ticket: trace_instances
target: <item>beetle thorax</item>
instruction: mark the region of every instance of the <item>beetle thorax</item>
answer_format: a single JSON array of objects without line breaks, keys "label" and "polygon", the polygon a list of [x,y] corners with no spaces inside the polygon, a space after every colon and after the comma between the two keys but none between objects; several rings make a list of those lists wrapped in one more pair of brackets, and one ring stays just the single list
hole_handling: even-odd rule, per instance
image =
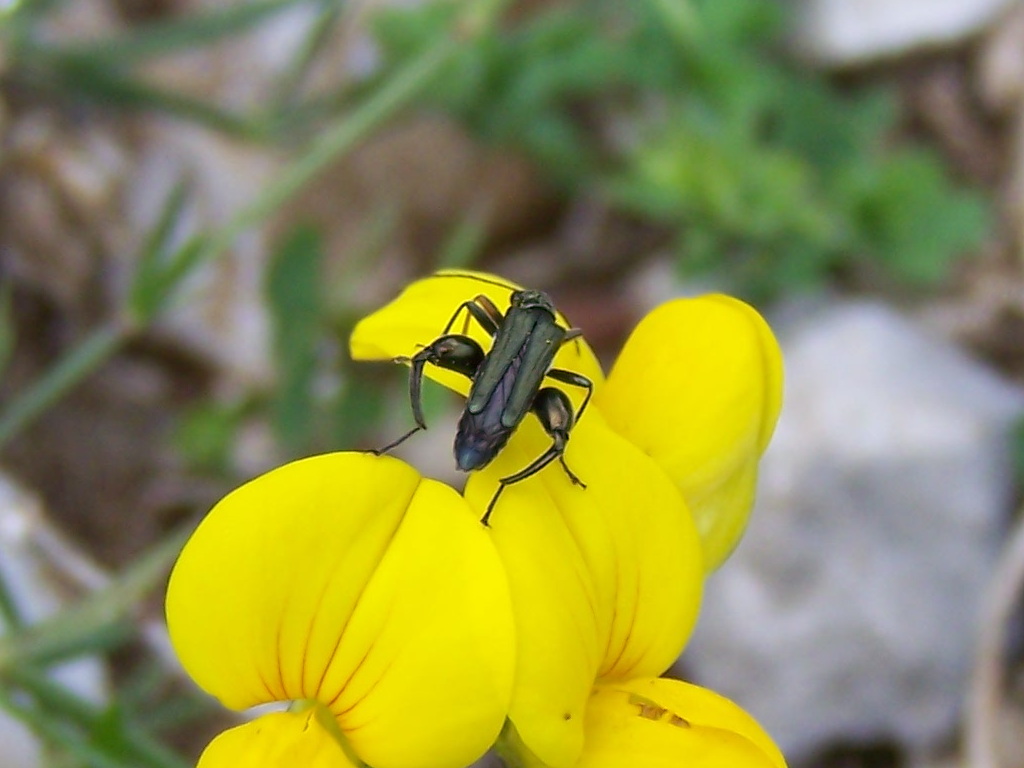
[{"label": "beetle thorax", "polygon": [[519,290],[512,293],[510,299],[510,303],[512,307],[524,309],[543,309],[549,312],[554,318],[555,314],[555,309],[553,303],[545,292],[534,290]]}]

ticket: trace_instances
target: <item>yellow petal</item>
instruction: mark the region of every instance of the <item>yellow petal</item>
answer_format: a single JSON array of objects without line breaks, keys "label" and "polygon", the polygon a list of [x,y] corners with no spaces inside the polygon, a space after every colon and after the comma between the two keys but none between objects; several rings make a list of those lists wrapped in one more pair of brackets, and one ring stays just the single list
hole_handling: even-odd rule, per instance
[{"label": "yellow petal", "polygon": [[[445,270],[410,284],[394,301],[363,319],[356,325],[350,340],[351,357],[356,360],[386,360],[401,356],[410,356],[439,337],[462,303],[482,294],[490,298],[503,314],[508,309],[511,292],[521,287],[496,276],[479,272]],[[582,338],[566,343],[556,356],[553,365],[589,377],[597,386],[604,380],[599,362]],[[468,393],[470,382],[466,377],[428,365],[425,369],[426,376],[462,394]],[[454,333],[465,333],[479,342],[486,352],[490,347],[490,337],[475,320],[465,321],[469,314],[462,310],[450,331]],[[572,324],[559,313],[557,320],[564,327],[569,328]],[[571,386],[566,390],[576,402],[579,398]]]},{"label": "yellow petal", "polygon": [[298,765],[307,768],[359,768],[360,764],[350,760],[337,740],[318,721],[314,708],[300,713],[283,712],[264,715],[253,721],[221,733],[205,749],[196,768],[293,768]]},{"label": "yellow petal", "polygon": [[[526,481],[507,487],[492,512],[491,531],[509,576],[518,635],[518,666],[510,717],[524,745],[546,765],[561,768],[575,764],[583,742],[583,708],[595,680],[660,674],[679,655],[697,618],[704,573],[697,530],[678,492],[658,465],[609,428],[596,410],[585,417],[571,435],[566,461],[587,487],[573,486],[557,461]],[[471,476],[466,492],[468,502],[482,512],[492,497],[498,478],[524,468],[551,443],[532,418],[491,466]]]},{"label": "yellow petal", "polygon": [[198,684],[234,709],[277,700],[315,699],[331,707],[359,757],[376,766],[463,766],[485,751],[502,726],[510,693],[514,659],[514,638],[507,583],[494,547],[461,497],[445,485],[421,478],[413,469],[395,459],[340,453],[311,458],[281,467],[237,489],[215,507],[186,544],[168,586],[167,613],[171,637],[182,663]]},{"label": "yellow petal", "polygon": [[477,515],[452,501],[461,498],[445,484],[424,480],[402,524],[352,616],[327,679],[341,689],[340,697],[329,705],[357,754],[375,768],[465,766],[482,755],[496,739],[507,713],[512,689],[515,656],[513,617],[505,571]]},{"label": "yellow petal", "polygon": [[757,463],[772,434],[782,403],[782,355],[769,327],[755,310],[741,301],[720,294],[690,299],[676,299],[655,309],[640,322],[623,349],[604,387],[594,398],[611,425],[659,463],[677,484],[694,513],[703,542],[708,569],[716,568],[734,548],[746,525],[756,485]]},{"label": "yellow petal", "polygon": [[598,686],[587,705],[585,749],[576,768],[676,768],[681,765],[693,768],[785,768],[785,759],[771,739],[751,716],[731,701],[707,689],[680,681],[661,679],[642,679]]}]

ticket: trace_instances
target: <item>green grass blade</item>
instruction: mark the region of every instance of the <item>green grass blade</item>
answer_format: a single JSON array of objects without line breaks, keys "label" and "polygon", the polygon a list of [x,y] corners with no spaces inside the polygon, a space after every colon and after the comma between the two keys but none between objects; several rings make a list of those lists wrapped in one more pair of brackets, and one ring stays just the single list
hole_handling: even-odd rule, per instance
[{"label": "green grass blade", "polygon": [[0,284],[0,374],[5,369],[13,353],[16,339],[11,303],[12,299],[11,283],[6,281]]},{"label": "green grass blade", "polygon": [[20,430],[35,420],[110,356],[120,345],[126,337],[125,328],[111,324],[98,329],[68,352],[36,382],[0,410],[0,449]]},{"label": "green grass blade", "polygon": [[76,97],[87,96],[124,109],[145,110],[158,110],[229,135],[249,140],[261,140],[265,133],[262,124],[225,110],[212,103],[192,97],[180,92],[161,88],[112,68],[97,66],[87,66],[73,62],[62,62],[60,67],[35,73],[34,80],[45,84],[48,72],[54,80],[50,84]]},{"label": "green grass blade", "polygon": [[309,0],[254,0],[250,2],[226,4],[222,8],[202,13],[195,13],[138,27],[130,34],[102,40],[68,45],[41,52],[48,57],[78,66],[124,67],[140,63],[152,58],[182,51],[189,51],[250,29],[275,14]]},{"label": "green grass blade", "polygon": [[277,385],[272,409],[275,432],[280,443],[293,456],[311,445],[315,422],[315,404],[313,388],[316,371],[317,349],[323,324],[323,281],[321,273],[324,257],[322,238],[317,230],[308,226],[299,226],[288,233],[274,255],[267,276],[267,297],[274,328],[274,354],[277,371]]},{"label": "green grass blade", "polygon": [[109,586],[91,594],[58,614],[17,631],[0,637],[0,678],[11,669],[48,660],[70,658],[93,649],[97,637],[131,618],[140,601],[162,583],[181,549],[189,531],[180,531],[158,543],[110,582]]},{"label": "green grass blade", "polygon": [[302,84],[317,56],[332,38],[331,33],[336,27],[341,17],[341,3],[336,0],[321,0],[321,7],[316,18],[294,56],[275,83],[270,103],[274,105],[268,113],[276,115],[289,111],[296,104],[296,97],[301,91]]},{"label": "green grass blade", "polygon": [[136,263],[136,271],[129,290],[128,309],[130,317],[141,323],[142,319],[153,316],[160,305],[160,296],[164,289],[164,275],[167,260],[171,251],[171,242],[185,208],[189,186],[185,179],[181,179],[168,194],[157,221],[147,235]]}]

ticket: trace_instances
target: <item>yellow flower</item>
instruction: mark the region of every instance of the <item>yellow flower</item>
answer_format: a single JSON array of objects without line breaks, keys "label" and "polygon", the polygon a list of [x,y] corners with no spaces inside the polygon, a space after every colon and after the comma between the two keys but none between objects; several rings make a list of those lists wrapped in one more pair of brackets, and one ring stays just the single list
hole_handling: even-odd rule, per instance
[{"label": "yellow flower", "polygon": [[507,577],[492,542],[462,497],[446,485],[424,478],[397,459],[340,452],[294,462],[243,485],[216,505],[187,543],[170,578],[166,607],[171,639],[184,666],[198,684],[230,708],[241,710],[272,702],[295,702],[292,711],[266,715],[217,737],[200,760],[202,768],[276,766],[373,766],[377,768],[462,768],[490,748],[505,721],[513,678],[515,643]]},{"label": "yellow flower", "polygon": [[[602,412],[608,425],[654,459],[681,491],[698,524],[708,571],[718,567],[733,549],[744,530],[752,506],[758,462],[770,439],[782,404],[782,356],[769,326],[752,307],[734,298],[717,294],[669,301],[648,314],[633,331],[606,381],[593,351],[581,340],[564,344],[553,365],[582,374],[595,382],[593,405]],[[349,342],[353,360],[382,360],[411,355],[438,336],[461,303],[483,293],[502,311],[508,309],[511,290],[518,287],[490,274],[463,271],[443,271],[412,284],[392,303],[360,321]],[[471,384],[464,376],[427,365],[425,375],[464,395]],[[488,349],[490,338],[475,321],[463,327],[461,321],[452,331],[465,332]],[[583,393],[550,380],[546,383],[560,386],[578,407]],[[558,321],[566,328],[569,322],[559,314]]]},{"label": "yellow flower", "polygon": [[[717,705],[721,697],[682,683],[655,680],[681,652],[696,620],[705,572],[723,561],[742,533],[750,509],[757,463],[774,426],[780,403],[781,361],[773,336],[756,312],[737,300],[715,296],[670,302],[649,315],[635,331],[606,382],[590,348],[576,340],[563,345],[553,365],[585,375],[595,383],[594,403],[572,433],[565,459],[587,488],[573,486],[557,463],[505,491],[492,517],[490,531],[508,574],[517,632],[516,679],[502,749],[517,765],[559,767],[625,764],[658,766],[683,757],[739,766],[783,766],[775,746],[741,709]],[[513,287],[488,274],[447,272],[412,284],[392,303],[359,322],[350,341],[355,359],[406,358],[439,335],[460,303],[482,293],[504,311]],[[482,514],[502,478],[522,469],[551,444],[535,419],[527,419],[490,465],[471,475],[464,494],[471,507]],[[465,394],[470,385],[466,377],[427,366],[426,374]],[[473,322],[463,330],[488,348],[488,335]],[[632,698],[638,689],[654,694],[640,711]],[[562,387],[578,407],[584,393]],[[670,713],[651,721],[643,713]],[[640,762],[621,759],[633,753]]]}]

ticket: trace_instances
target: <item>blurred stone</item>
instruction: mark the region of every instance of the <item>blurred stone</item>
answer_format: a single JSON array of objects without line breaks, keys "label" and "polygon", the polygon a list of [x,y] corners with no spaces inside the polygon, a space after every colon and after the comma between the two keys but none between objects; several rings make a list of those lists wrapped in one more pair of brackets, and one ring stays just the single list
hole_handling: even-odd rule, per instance
[{"label": "blurred stone", "polygon": [[796,33],[798,47],[819,63],[836,66],[858,64],[919,49],[958,43],[990,24],[1001,11],[1011,6],[1016,0],[803,0]]},{"label": "blurred stone", "polygon": [[[157,222],[175,186],[183,181],[188,185],[187,201],[173,238],[176,246],[198,232],[211,232],[225,224],[271,181],[277,162],[265,153],[194,126],[154,119],[146,125],[140,155],[126,184],[125,213],[131,234],[117,252],[124,255],[120,270],[121,290],[126,291],[135,271],[139,249]],[[220,376],[220,386],[230,392],[270,382],[269,320],[262,287],[268,248],[264,232],[251,230],[242,233],[220,255],[192,270],[171,307],[158,319],[154,332],[213,365]]]},{"label": "blurred stone", "polygon": [[[73,558],[55,564],[53,544],[60,538],[46,523],[40,501],[4,474],[0,473],[0,571],[13,603],[27,623],[35,623],[59,611],[69,601],[69,572],[75,574],[74,581],[89,580],[92,575],[88,566]],[[4,711],[0,711],[0,743],[3,747],[3,768],[40,768],[51,763],[41,743],[26,725]],[[108,697],[105,665],[96,657],[83,657],[53,668],[52,675],[56,681],[87,701],[101,705]]]},{"label": "blurred stone", "polygon": [[794,761],[839,740],[847,744],[894,740],[911,751],[925,752],[951,733],[966,686],[981,594],[996,560],[1012,485],[1007,433],[1024,408],[1023,394],[942,341],[931,338],[891,310],[875,304],[855,303],[802,312],[781,335],[787,370],[786,400],[778,430],[763,465],[758,508],[739,550],[710,581],[698,631],[683,660],[695,679],[736,699],[760,719]]},{"label": "blurred stone", "polygon": [[981,47],[977,68],[979,93],[984,103],[991,111],[1002,114],[1018,109],[1024,94],[1024,2],[1014,7],[1000,24],[995,26]]}]

